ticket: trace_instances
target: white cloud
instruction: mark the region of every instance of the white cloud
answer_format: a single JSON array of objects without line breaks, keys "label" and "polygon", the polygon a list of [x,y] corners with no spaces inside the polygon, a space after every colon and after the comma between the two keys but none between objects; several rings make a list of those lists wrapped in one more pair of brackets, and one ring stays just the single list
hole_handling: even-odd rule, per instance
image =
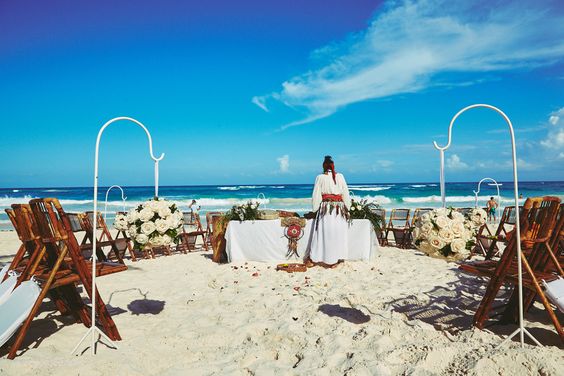
[{"label": "white cloud", "polygon": [[377,160],[376,163],[378,167],[385,168],[383,169],[390,168],[394,163],[394,162],[389,160]]},{"label": "white cloud", "polygon": [[252,104],[253,103],[266,112],[269,112],[269,110],[265,103],[265,99],[257,96],[254,96],[251,100]]},{"label": "white cloud", "polygon": [[[365,100],[388,97],[399,94],[418,92],[431,87],[468,84],[468,76],[462,79],[446,78],[452,73],[493,72],[535,67],[553,63],[564,56],[564,11],[553,1],[519,2],[504,0],[494,2],[469,0],[460,1],[444,0],[423,0],[419,1],[402,0],[388,2],[371,22],[365,31],[352,35],[343,43],[320,48],[312,54],[318,61],[327,61],[319,67],[282,83],[282,91],[253,99],[253,103],[265,110],[267,100],[275,100],[306,114],[303,118],[287,124],[283,128],[304,124],[329,116],[347,105]],[[478,82],[483,77],[477,77],[471,81]]]},{"label": "white cloud", "polygon": [[468,164],[462,161],[458,155],[454,154],[446,159],[446,167],[453,170],[465,170],[469,168]]},{"label": "white cloud", "polygon": [[278,158],[277,157],[277,161],[279,164],[279,172],[283,173],[287,173],[289,172],[290,164],[290,159],[289,155],[285,155]]},{"label": "white cloud", "polygon": [[547,137],[545,140],[541,141],[541,143],[545,148],[554,150],[555,149],[560,150],[564,149],[564,122],[562,119],[564,116],[564,107],[554,112],[550,115],[549,120],[550,125]]}]

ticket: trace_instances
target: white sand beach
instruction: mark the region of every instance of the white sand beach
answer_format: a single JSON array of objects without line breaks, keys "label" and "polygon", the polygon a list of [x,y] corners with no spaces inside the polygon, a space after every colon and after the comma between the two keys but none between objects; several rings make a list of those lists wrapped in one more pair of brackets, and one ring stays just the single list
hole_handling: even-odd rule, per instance
[{"label": "white sand beach", "polygon": [[[494,333],[473,328],[470,322],[485,285],[478,279],[458,271],[455,264],[423,256],[415,251],[388,247],[380,249],[372,263],[348,262],[334,270],[314,268],[304,273],[289,274],[275,271],[275,265],[259,263],[218,265],[212,262],[207,252],[193,252],[128,263],[127,271],[98,279],[100,291],[111,312],[123,339],[116,351],[100,344],[95,358],[87,350],[77,357],[69,354],[87,329],[81,324],[74,324],[59,315],[47,300],[41,314],[34,321],[24,344],[24,351],[13,361],[6,359],[6,349],[0,355],[0,374],[13,375],[110,375],[420,375],[561,375],[564,368],[564,357],[559,338],[541,308],[533,308],[526,325],[545,347],[527,345],[523,350],[515,343],[495,351],[504,334],[510,333],[515,326],[493,326]],[[19,245],[15,232],[0,232],[0,262],[8,262]]]}]

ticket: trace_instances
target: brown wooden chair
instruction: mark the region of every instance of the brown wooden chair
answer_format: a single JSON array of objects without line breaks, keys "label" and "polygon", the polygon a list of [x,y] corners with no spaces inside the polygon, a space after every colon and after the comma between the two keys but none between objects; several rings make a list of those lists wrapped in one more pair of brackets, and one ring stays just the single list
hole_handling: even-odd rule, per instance
[{"label": "brown wooden chair", "polygon": [[[202,238],[202,246],[204,250],[208,250],[207,231],[203,231],[203,227],[201,222],[199,213],[190,212],[192,213],[183,213],[184,218],[184,222],[183,231],[181,235],[181,242],[177,248],[181,250],[190,252],[196,250],[196,244],[198,236]],[[187,232],[186,226],[191,226],[196,228],[196,230],[188,230]]]},{"label": "brown wooden chair", "polygon": [[389,220],[388,224],[386,227],[386,244],[390,243],[389,234],[393,233],[395,246],[401,248],[405,248],[410,228],[409,217],[410,219],[410,209],[392,209]]},{"label": "brown wooden chair", "polygon": [[[115,235],[114,239],[119,250],[120,249],[127,249],[128,252],[132,261],[137,261],[137,257],[133,248],[132,242],[127,231],[123,230],[117,230],[116,237]],[[116,216],[119,215],[127,215],[127,212],[120,211],[116,212]]]},{"label": "brown wooden chair", "polygon": [[[97,230],[99,237],[97,240],[97,258],[102,261],[115,261],[123,264],[124,263],[123,259],[128,248],[127,242],[117,241],[113,238],[101,213],[98,211],[97,220]],[[85,232],[85,237],[81,245],[83,252],[92,252],[93,230],[94,216],[92,211],[87,211],[84,216],[81,216],[82,227]],[[106,255],[103,251],[103,247],[110,247],[110,249]]]},{"label": "brown wooden chair", "polygon": [[386,242],[386,210],[374,204],[369,204],[368,207],[369,210],[379,216],[382,220],[382,225],[379,229],[375,229],[378,241],[381,246],[384,246]]},{"label": "brown wooden chair", "polygon": [[[544,306],[560,337],[564,342],[564,331],[556,316],[539,283],[540,280],[550,281],[563,274],[562,269],[557,266],[558,262],[551,247],[552,233],[556,226],[556,220],[561,200],[556,197],[528,198],[520,215],[523,275],[523,287],[538,295]],[[483,328],[488,319],[500,315],[494,312],[493,304],[502,285],[507,282],[516,284],[518,279],[517,256],[517,244],[515,236],[510,236],[508,244],[500,259],[497,263],[490,260],[459,266],[464,271],[484,276],[490,277],[486,291],[474,318],[474,323],[478,328]],[[511,298],[507,305],[502,305],[506,308],[514,306],[515,298]],[[551,262],[555,269],[548,271],[547,267]],[[506,312],[504,316],[506,320],[508,316]]]}]

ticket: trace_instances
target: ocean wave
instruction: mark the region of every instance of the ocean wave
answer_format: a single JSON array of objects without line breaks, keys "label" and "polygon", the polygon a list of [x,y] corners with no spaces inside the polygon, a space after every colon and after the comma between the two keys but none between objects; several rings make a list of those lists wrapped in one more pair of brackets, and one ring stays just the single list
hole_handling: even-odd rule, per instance
[{"label": "ocean wave", "polygon": [[409,186],[415,188],[420,188],[427,187],[427,185],[425,184],[413,184]]},{"label": "ocean wave", "polygon": [[29,195],[26,195],[22,197],[13,197],[5,195],[4,197],[0,198],[0,207],[9,207],[13,204],[26,204],[31,200],[35,198]]},{"label": "ocean wave", "polygon": [[268,186],[261,185],[257,186],[253,185],[242,185],[240,186],[221,186],[217,188],[220,190],[235,191],[243,189],[253,189],[272,188],[284,188],[284,186],[266,187]]},{"label": "ocean wave", "polygon": [[47,190],[42,190],[42,192],[66,192],[69,190],[57,189],[45,189]]},{"label": "ocean wave", "polygon": [[[435,195],[430,196],[416,197],[402,197],[402,201],[406,203],[438,203],[442,202],[441,196]],[[475,196],[467,195],[469,196],[446,196],[446,202],[452,202],[456,203],[465,202],[475,202]],[[510,203],[514,201],[514,199],[509,197],[500,197],[500,203]],[[478,202],[486,202],[492,196],[478,196]],[[520,202],[524,202],[524,199],[521,199]],[[497,195],[493,197],[497,199]]]},{"label": "ocean wave", "polygon": [[358,187],[352,186],[348,189],[355,191],[380,191],[387,190],[393,187],[390,186],[374,187]]},{"label": "ocean wave", "polygon": [[383,205],[392,204],[393,200],[386,196],[382,195],[376,195],[372,196],[369,195],[365,196],[356,197],[362,200],[366,200],[367,202],[372,203]]},{"label": "ocean wave", "polygon": [[18,189],[14,189],[13,188],[12,192],[16,193],[21,191]]}]

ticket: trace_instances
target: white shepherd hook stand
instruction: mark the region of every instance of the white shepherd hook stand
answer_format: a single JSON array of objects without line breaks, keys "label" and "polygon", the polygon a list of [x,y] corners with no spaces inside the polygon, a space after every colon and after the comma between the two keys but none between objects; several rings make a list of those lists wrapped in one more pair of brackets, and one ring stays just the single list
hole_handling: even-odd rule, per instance
[{"label": "white shepherd hook stand", "polygon": [[[493,110],[502,116],[508,125],[510,134],[512,150],[513,173],[514,185],[514,195],[515,207],[518,214],[519,201],[517,167],[517,163],[515,139],[513,126],[507,115],[499,109],[493,106],[486,104],[475,104],[464,108],[457,113],[451,120],[448,131],[448,142],[445,147],[441,147],[434,141],[434,147],[440,151],[440,184],[442,204],[444,208],[446,205],[444,172],[444,152],[450,147],[452,139],[452,129],[455,121],[462,113],[475,108],[485,108]],[[518,286],[519,314],[519,327],[504,340],[499,346],[500,347],[512,339],[515,335],[520,334],[520,342],[522,348],[524,345],[524,334],[527,334],[537,345],[542,346],[524,327],[523,318],[523,298],[522,275],[522,258],[520,230],[520,220],[519,215],[516,215],[516,221],[515,226],[517,242]]]},{"label": "white shepherd hook stand", "polygon": [[[479,195],[482,182],[490,180],[496,187],[497,189],[497,195],[498,201],[497,199],[498,206],[501,206],[501,199],[499,186],[502,185],[492,178],[487,177],[482,179],[481,179],[478,184],[477,191],[473,191],[475,195],[475,208],[478,208],[478,195]],[[498,220],[500,218],[499,214],[498,216]]]},{"label": "white shepherd hook stand", "polygon": [[107,213],[108,197],[111,190],[115,188],[119,189],[121,191],[121,195],[123,212],[127,211],[126,210],[126,207],[125,202],[127,198],[124,194],[124,191],[122,187],[118,185],[111,185],[106,192],[105,201],[104,218],[104,222],[107,222]]},{"label": "white shepherd hook stand", "polygon": [[[158,158],[154,156],[153,152],[152,139],[150,134],[146,127],[141,122],[129,117],[116,117],[103,125],[100,130],[97,137],[95,149],[94,180],[94,189],[93,198],[94,202],[93,211],[95,216],[97,215],[98,193],[98,174],[99,148],[101,137],[105,129],[112,123],[122,120],[126,120],[134,123],[143,129],[148,137],[150,158],[155,162],[154,174],[155,172],[155,197],[158,197],[158,162],[164,158],[164,153]],[[71,353],[74,354],[87,337],[91,334],[91,349],[93,356],[96,352],[95,346],[101,336],[111,343],[116,349],[117,347],[96,325],[96,263],[97,259],[96,255],[97,237],[97,226],[93,226],[93,230],[92,249],[94,250],[92,254],[92,283],[91,322],[91,326],[87,332],[75,347]]]}]

